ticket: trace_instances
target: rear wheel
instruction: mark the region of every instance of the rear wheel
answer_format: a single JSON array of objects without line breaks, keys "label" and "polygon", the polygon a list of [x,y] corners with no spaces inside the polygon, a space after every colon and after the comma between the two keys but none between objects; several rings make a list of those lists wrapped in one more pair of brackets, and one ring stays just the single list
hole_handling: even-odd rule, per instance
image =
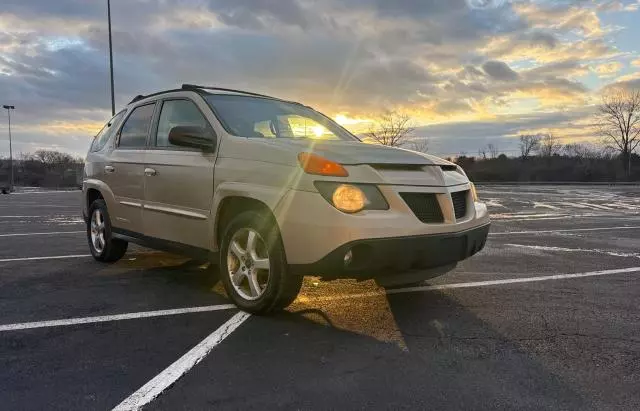
[{"label": "rear wheel", "polygon": [[303,278],[299,276],[293,276],[288,273],[284,251],[278,230],[273,219],[253,211],[247,211],[233,218],[225,229],[220,250],[220,276],[226,291],[229,296],[238,307],[251,313],[264,314],[284,308],[294,301],[301,287]]},{"label": "rear wheel", "polygon": [[113,238],[110,218],[104,200],[98,199],[93,202],[89,209],[89,218],[87,222],[87,237],[91,253],[96,260],[103,262],[114,262],[122,258],[126,252],[128,246],[127,242],[119,239]]}]

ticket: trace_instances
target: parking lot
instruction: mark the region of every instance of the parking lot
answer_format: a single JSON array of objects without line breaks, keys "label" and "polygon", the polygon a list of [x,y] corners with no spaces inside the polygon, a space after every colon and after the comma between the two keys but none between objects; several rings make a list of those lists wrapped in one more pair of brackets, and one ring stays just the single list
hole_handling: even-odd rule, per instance
[{"label": "parking lot", "polygon": [[271,317],[249,316],[230,306],[213,270],[177,256],[132,246],[123,260],[112,266],[96,263],[89,255],[79,210],[80,192],[30,193],[0,196],[0,408],[9,410],[174,409],[532,409],[640,409],[640,186],[488,186],[478,189],[494,217],[490,238],[484,252],[458,265],[457,269],[420,287],[385,292],[372,282],[306,280],[300,298],[285,312]]}]

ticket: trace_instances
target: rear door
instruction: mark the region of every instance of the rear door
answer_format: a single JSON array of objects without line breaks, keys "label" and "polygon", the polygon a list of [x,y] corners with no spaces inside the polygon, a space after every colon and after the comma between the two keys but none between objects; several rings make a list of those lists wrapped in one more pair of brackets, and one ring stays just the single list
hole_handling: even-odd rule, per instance
[{"label": "rear door", "polygon": [[169,131],[176,126],[184,126],[211,127],[200,108],[194,101],[188,98],[171,98],[162,101],[156,127],[152,132],[144,170],[144,189],[145,193],[144,220],[144,234],[148,236],[185,244],[201,248],[209,248],[211,241],[208,222],[213,198],[213,179],[215,159],[215,153],[206,153],[198,149],[174,146],[168,141]]},{"label": "rear door", "polygon": [[115,149],[111,152],[109,159],[104,168],[104,180],[111,189],[116,200],[115,209],[109,209],[113,225],[118,228],[137,233],[143,233],[142,214],[142,208],[144,197],[144,159],[147,141],[155,108],[155,102],[134,107],[125,120],[116,137]]}]

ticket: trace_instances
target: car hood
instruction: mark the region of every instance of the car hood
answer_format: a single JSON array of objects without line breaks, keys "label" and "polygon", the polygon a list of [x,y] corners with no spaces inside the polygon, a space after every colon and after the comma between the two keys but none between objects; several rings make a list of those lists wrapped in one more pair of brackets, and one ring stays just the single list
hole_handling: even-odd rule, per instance
[{"label": "car hood", "polygon": [[306,139],[302,140],[284,139],[263,139],[265,143],[282,149],[294,151],[296,154],[300,152],[311,152],[343,165],[376,164],[430,165],[436,166],[451,165],[455,164],[434,156],[409,150],[373,144],[352,141],[321,141]]}]

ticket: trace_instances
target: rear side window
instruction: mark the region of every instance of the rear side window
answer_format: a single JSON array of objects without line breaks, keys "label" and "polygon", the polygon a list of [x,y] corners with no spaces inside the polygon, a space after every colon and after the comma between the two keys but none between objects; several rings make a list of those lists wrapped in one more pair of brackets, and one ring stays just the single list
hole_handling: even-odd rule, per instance
[{"label": "rear side window", "polygon": [[153,115],[155,103],[150,104],[137,107],[133,110],[131,114],[126,120],[121,130],[119,142],[119,148],[140,148],[146,146],[146,141]]},{"label": "rear side window", "polygon": [[102,150],[106,144],[114,134],[123,116],[124,116],[125,110],[123,110],[115,115],[100,131],[96,136],[93,141],[90,151],[95,152]]},{"label": "rear side window", "polygon": [[156,136],[156,147],[174,147],[169,141],[169,133],[172,128],[178,126],[192,126],[204,128],[209,128],[209,123],[194,103],[188,100],[168,100],[163,103]]}]

